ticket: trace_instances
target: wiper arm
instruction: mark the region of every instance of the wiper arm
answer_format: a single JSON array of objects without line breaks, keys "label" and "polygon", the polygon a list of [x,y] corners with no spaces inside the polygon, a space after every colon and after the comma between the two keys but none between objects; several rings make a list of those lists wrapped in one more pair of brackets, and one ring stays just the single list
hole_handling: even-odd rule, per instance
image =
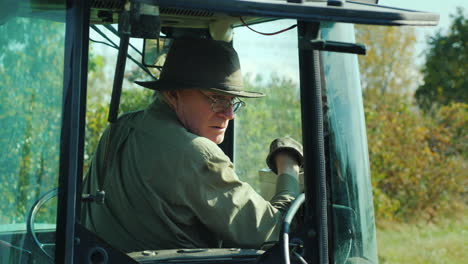
[{"label": "wiper arm", "polygon": [[[119,33],[118,32],[115,28],[110,25],[104,25],[104,27],[113,33],[118,37],[119,37]],[[135,50],[140,56],[143,56],[142,52],[135,47],[130,43],[129,42],[129,46]]]},{"label": "wiper arm", "polygon": [[[97,33],[107,40],[109,43],[94,40],[90,38],[91,41],[97,43],[105,45],[114,48],[118,50],[119,46],[114,42],[104,33],[95,25],[91,25],[91,28]],[[157,79],[149,70],[148,68],[128,54],[125,56],[128,58],[133,62],[140,68],[148,74],[154,79]],[[118,37],[120,38],[117,31],[111,26],[110,25],[106,25],[106,27]],[[138,54],[142,55],[142,53],[132,45],[130,44],[129,44]],[[108,27],[112,28],[112,30],[111,31]]]}]

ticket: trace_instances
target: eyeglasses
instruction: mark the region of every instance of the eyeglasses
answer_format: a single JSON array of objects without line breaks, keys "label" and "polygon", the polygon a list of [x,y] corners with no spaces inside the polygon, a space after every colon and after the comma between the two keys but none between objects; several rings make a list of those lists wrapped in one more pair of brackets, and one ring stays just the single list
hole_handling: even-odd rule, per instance
[{"label": "eyeglasses", "polygon": [[228,108],[232,106],[232,109],[233,113],[238,113],[239,110],[246,105],[245,102],[244,102],[237,97],[234,97],[234,98],[230,100],[222,98],[218,98],[208,95],[203,92],[199,91],[212,102],[211,107],[212,111],[216,113],[225,112]]}]

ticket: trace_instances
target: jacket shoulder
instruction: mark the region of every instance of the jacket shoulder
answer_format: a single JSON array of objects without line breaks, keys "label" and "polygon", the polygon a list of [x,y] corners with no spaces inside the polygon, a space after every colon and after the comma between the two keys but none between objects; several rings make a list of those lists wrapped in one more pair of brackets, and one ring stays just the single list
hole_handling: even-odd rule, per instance
[{"label": "jacket shoulder", "polygon": [[221,149],[219,146],[210,140],[204,137],[198,136],[193,137],[187,145],[185,149],[187,151],[186,154],[192,153],[196,155],[205,160],[211,160],[215,159],[219,160],[219,159],[230,162],[230,160]]}]

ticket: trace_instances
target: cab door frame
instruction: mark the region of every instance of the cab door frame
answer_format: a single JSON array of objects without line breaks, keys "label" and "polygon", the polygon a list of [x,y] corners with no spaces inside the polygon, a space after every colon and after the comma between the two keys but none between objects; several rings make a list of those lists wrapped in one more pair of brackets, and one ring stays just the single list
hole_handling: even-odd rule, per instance
[{"label": "cab door frame", "polygon": [[67,0],[66,29],[64,63],[64,71],[62,121],[60,148],[59,187],[58,196],[55,263],[73,263],[74,253],[74,246],[79,239],[75,237],[75,225],[77,217],[80,213],[81,189],[83,170],[86,102],[87,82],[89,30],[90,1],[86,0],[80,1]]},{"label": "cab door frame", "polygon": [[320,23],[316,22],[310,22],[298,21],[298,46],[299,64],[302,131],[302,137],[304,156],[304,185],[305,201],[304,205],[305,209],[304,221],[305,225],[303,232],[305,233],[304,246],[305,259],[309,263],[329,263],[329,250],[328,235],[329,231],[328,224],[329,201],[327,193],[327,177],[325,159],[325,149],[324,122],[322,100],[322,91],[323,87],[321,74],[323,70],[320,60],[319,51],[312,48],[304,44],[312,40],[320,38]]}]

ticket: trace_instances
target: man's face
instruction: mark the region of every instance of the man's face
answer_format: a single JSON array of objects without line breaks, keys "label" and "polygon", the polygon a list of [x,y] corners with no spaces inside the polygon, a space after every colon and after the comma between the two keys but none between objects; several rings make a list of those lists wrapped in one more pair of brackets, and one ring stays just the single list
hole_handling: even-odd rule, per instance
[{"label": "man's face", "polygon": [[233,99],[233,97],[216,94],[212,92],[196,90],[182,90],[177,92],[177,96],[174,107],[176,114],[186,129],[195,134],[209,139],[219,145],[224,139],[224,135],[230,120],[234,118],[234,114],[231,107],[228,107],[224,112],[214,113],[211,107],[212,103],[208,97],[221,98],[229,100]]}]

